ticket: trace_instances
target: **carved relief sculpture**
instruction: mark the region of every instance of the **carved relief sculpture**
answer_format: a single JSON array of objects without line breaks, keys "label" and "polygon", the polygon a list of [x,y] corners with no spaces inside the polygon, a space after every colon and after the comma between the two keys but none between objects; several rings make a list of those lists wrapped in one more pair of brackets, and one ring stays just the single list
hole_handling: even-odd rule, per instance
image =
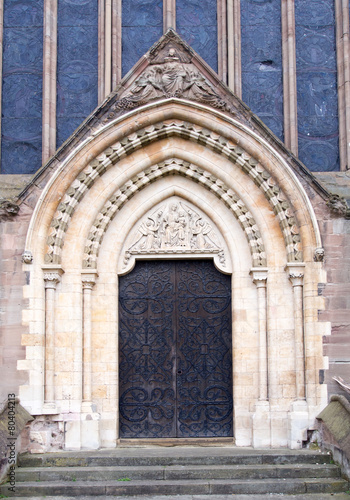
[{"label": "carved relief sculpture", "polygon": [[135,82],[127,93],[121,95],[121,97],[115,105],[115,110],[122,109],[130,109],[156,98],[170,98],[172,97],[185,98],[213,106],[215,108],[226,110],[235,113],[230,107],[214,90],[210,82],[199,73],[193,64],[182,63],[177,56],[174,48],[170,48],[167,57],[164,57],[160,64],[151,64],[147,70]]},{"label": "carved relief sculpture", "polygon": [[125,263],[126,265],[132,255],[140,254],[189,253],[195,253],[218,254],[222,265],[225,263],[224,250],[216,233],[211,224],[195,210],[184,202],[177,199],[173,199],[167,203],[160,206],[142,220],[133,236],[133,242],[125,253]]}]

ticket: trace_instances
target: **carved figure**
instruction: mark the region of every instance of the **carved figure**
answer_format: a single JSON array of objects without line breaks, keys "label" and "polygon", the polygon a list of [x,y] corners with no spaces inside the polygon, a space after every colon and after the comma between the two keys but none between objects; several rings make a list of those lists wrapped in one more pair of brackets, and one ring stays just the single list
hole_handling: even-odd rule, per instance
[{"label": "carved figure", "polygon": [[165,228],[165,240],[164,242],[166,246],[177,246],[178,242],[178,238],[180,226],[178,211],[178,207],[177,204],[173,204],[170,209],[168,213],[164,218]]},{"label": "carved figure", "polygon": [[350,209],[344,197],[342,197],[338,195],[332,195],[327,203],[327,204],[333,212],[346,218],[350,218]]},{"label": "carved figure", "polygon": [[134,242],[129,248],[125,254],[129,256],[136,253],[143,252],[158,253],[163,251],[168,252],[169,250],[198,251],[206,252],[211,251],[217,253],[223,251],[211,224],[205,220],[196,212],[182,202],[172,202],[162,207],[142,221],[138,228],[137,234]]},{"label": "carved figure", "polygon": [[314,261],[317,262],[323,262],[325,253],[324,248],[316,248],[314,256]]},{"label": "carved figure", "polygon": [[141,233],[140,237],[132,247],[132,249],[147,250],[151,250],[159,247],[159,240],[157,232],[160,226],[160,219],[162,212],[157,213],[158,220],[156,221],[150,217],[146,222],[143,222],[139,228],[139,232]]},{"label": "carved figure", "polygon": [[9,200],[4,200],[0,202],[0,215],[16,215],[19,211],[19,206],[15,203]]},{"label": "carved figure", "polygon": [[150,66],[135,82],[127,93],[121,96],[121,99],[116,103],[115,108],[120,109],[127,108],[131,108],[158,97],[181,97],[209,104],[216,108],[226,109],[227,105],[214,90],[209,82],[197,71],[193,65],[180,63],[178,58],[175,54],[175,50],[171,48],[168,56],[164,58],[164,63]]},{"label": "carved figure", "polygon": [[33,261],[33,256],[31,252],[27,250],[25,250],[22,255],[22,262],[27,264],[31,264]]}]

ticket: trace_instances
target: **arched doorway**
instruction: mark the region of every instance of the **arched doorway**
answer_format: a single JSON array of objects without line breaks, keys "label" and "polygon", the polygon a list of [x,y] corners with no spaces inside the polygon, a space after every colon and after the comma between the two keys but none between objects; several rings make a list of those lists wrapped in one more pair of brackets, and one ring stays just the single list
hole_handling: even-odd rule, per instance
[{"label": "arched doorway", "polygon": [[231,299],[231,277],[218,272],[211,260],[157,260],[153,261],[138,261],[133,271],[120,278],[119,295],[119,338],[120,438],[173,438],[228,437],[233,436]]}]

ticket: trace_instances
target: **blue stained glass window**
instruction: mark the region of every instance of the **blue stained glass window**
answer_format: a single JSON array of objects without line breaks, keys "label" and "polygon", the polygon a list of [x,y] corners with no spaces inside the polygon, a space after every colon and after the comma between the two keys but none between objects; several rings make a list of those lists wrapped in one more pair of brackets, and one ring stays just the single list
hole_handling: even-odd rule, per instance
[{"label": "blue stained glass window", "polygon": [[122,0],[122,75],[124,76],[163,34],[163,0]]},{"label": "blue stained glass window", "polygon": [[337,83],[334,0],[296,0],[295,5],[296,31],[297,92],[298,104],[298,133],[299,157],[310,170],[317,171],[332,171],[339,170],[339,141],[338,118]]},{"label": "blue stained glass window", "polygon": [[98,99],[98,2],[94,0],[58,0],[58,39],[57,74],[57,148],[61,145],[87,117],[97,105]]},{"label": "blue stained glass window", "polygon": [[279,138],[283,141],[283,100],[281,18],[281,0],[241,0],[241,22],[242,30],[241,34],[242,60],[242,99],[251,109]]},{"label": "blue stained glass window", "polygon": [[1,173],[6,174],[28,174],[33,173],[41,167],[42,127],[42,94],[43,50],[43,0],[4,0],[3,60],[2,127],[2,140]]},{"label": "blue stained glass window", "polygon": [[218,72],[218,43],[217,20],[217,2],[214,0],[176,0],[176,29],[179,34],[211,67],[214,71]]}]

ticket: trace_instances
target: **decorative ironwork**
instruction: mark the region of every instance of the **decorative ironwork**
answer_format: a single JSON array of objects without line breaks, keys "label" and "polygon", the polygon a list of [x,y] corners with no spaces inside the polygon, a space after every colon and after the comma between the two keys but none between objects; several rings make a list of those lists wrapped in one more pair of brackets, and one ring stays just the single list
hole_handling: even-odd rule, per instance
[{"label": "decorative ironwork", "polygon": [[178,436],[185,437],[232,436],[232,368],[231,345],[231,278],[217,271],[211,261],[182,262],[177,282],[179,310],[177,364],[178,371],[177,382],[178,430]]},{"label": "decorative ironwork", "polygon": [[230,277],[222,274],[215,269],[211,261],[158,261],[154,262],[138,262],[133,272],[120,279],[120,437],[206,437],[232,436],[232,367],[231,344],[231,291]]}]

